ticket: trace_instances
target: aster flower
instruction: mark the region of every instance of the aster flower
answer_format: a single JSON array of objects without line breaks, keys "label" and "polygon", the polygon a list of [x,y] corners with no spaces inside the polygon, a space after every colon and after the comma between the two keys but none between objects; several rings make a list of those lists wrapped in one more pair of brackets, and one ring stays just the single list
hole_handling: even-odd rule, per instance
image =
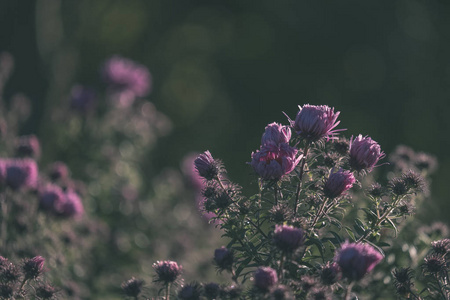
[{"label": "aster flower", "polygon": [[293,171],[300,161],[303,156],[301,155],[297,157],[298,150],[286,144],[275,145],[274,143],[268,143],[270,144],[262,145],[260,151],[252,152],[252,158],[251,165],[256,173],[264,180],[278,180]]},{"label": "aster flower", "polygon": [[53,184],[47,184],[39,193],[39,202],[40,206],[42,209],[56,213],[56,208],[62,206],[65,199],[64,193],[62,189],[58,186]]},{"label": "aster flower", "polygon": [[356,181],[354,174],[349,171],[340,169],[336,172],[332,170],[324,186],[323,191],[325,196],[331,199],[341,196],[345,192],[351,188]]},{"label": "aster flower", "polygon": [[321,281],[324,285],[332,285],[338,281],[340,279],[341,275],[341,271],[339,265],[335,262],[329,262],[325,265],[324,265],[320,273],[320,277]]},{"label": "aster flower", "polygon": [[263,135],[261,140],[261,144],[264,145],[269,143],[273,143],[277,145],[284,143],[289,143],[291,136],[291,131],[289,127],[274,122],[266,126],[265,131]]},{"label": "aster flower", "polygon": [[178,295],[178,299],[185,300],[200,300],[200,298],[202,294],[202,289],[201,285],[195,282],[185,285],[179,290]]},{"label": "aster flower", "polygon": [[425,262],[423,266],[424,271],[425,271],[429,273],[437,275],[438,274],[442,274],[446,271],[448,270],[447,267],[445,258],[441,255],[434,253],[432,254],[427,256],[424,260]]},{"label": "aster flower", "polygon": [[40,156],[40,144],[38,138],[34,135],[29,135],[25,136],[21,136],[17,138],[15,148],[15,152],[16,156],[21,157],[39,158]]},{"label": "aster flower", "polygon": [[137,298],[139,295],[141,293],[144,282],[143,280],[137,279],[133,277],[132,278],[122,283],[121,287],[126,296],[133,297]]},{"label": "aster flower", "polygon": [[303,245],[304,239],[304,233],[302,229],[291,226],[283,225],[276,225],[273,237],[274,243],[279,249],[285,252],[290,253],[294,251]]},{"label": "aster flower", "polygon": [[45,259],[41,256],[37,256],[30,259],[25,260],[23,264],[22,269],[24,273],[25,279],[34,279],[38,277],[42,272],[44,267]]},{"label": "aster flower", "polygon": [[51,164],[48,169],[48,175],[52,181],[63,180],[67,179],[69,174],[69,170],[66,164],[58,161]]},{"label": "aster flower", "polygon": [[261,291],[262,291],[266,292],[278,282],[277,273],[275,270],[269,267],[260,267],[255,271],[254,276],[254,286]]},{"label": "aster flower", "polygon": [[313,142],[320,140],[321,138],[334,139],[340,130],[332,130],[341,122],[336,120],[341,112],[334,112],[334,108],[331,108],[325,105],[318,106],[306,104],[303,107],[299,106],[299,111],[294,122],[291,121],[291,125],[297,134],[303,139]]},{"label": "aster flower", "polygon": [[357,281],[363,278],[365,274],[371,271],[383,258],[381,254],[371,246],[369,244],[357,243],[351,243],[345,242],[337,252],[333,260],[340,266],[343,276],[347,278],[352,281]]},{"label": "aster flower", "polygon": [[227,248],[223,246],[222,247],[215,250],[214,255],[214,261],[220,270],[226,270],[231,271],[234,259],[234,256],[232,251]]},{"label": "aster flower", "polygon": [[180,275],[182,270],[182,266],[173,261],[158,261],[154,264],[153,265],[153,269],[154,267],[156,273],[156,277],[155,281],[162,282],[166,284],[174,282],[179,276]]},{"label": "aster flower", "polygon": [[37,184],[38,176],[38,169],[37,165],[35,161],[31,159],[0,159],[0,182],[14,190],[18,190],[22,188],[35,188]]},{"label": "aster flower", "polygon": [[216,177],[219,173],[220,169],[220,163],[214,159],[209,151],[208,150],[198,156],[194,161],[194,163],[195,167],[198,172],[199,175],[207,180],[211,180]]},{"label": "aster flower", "polygon": [[64,217],[79,218],[84,214],[84,208],[81,199],[77,193],[71,190],[69,190],[64,193],[65,198],[64,201],[55,205],[55,210],[57,214]]},{"label": "aster flower", "polygon": [[350,142],[350,148],[349,152],[350,158],[350,164],[351,168],[357,171],[367,170],[369,173],[374,168],[379,160],[385,156],[384,152],[382,152],[380,147],[378,143],[367,136],[363,137],[360,133],[356,138],[352,138]]}]

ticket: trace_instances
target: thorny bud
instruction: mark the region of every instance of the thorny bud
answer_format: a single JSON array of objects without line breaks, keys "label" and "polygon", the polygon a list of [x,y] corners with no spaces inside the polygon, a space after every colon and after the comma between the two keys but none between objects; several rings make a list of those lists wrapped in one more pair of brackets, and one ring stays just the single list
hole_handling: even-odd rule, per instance
[{"label": "thorny bud", "polygon": [[182,300],[199,300],[201,296],[202,293],[200,284],[194,282],[184,286],[179,290],[178,294],[178,298]]},{"label": "thorny bud", "polygon": [[443,256],[435,254],[431,254],[424,259],[425,262],[423,266],[424,270],[429,273],[434,274],[439,274],[443,272],[447,269],[445,258]]},{"label": "thorny bud", "polygon": [[436,254],[445,255],[450,252],[450,239],[440,239],[442,240],[434,241],[431,243],[433,250]]},{"label": "thorny bud", "polygon": [[42,272],[44,267],[45,259],[41,256],[37,256],[30,259],[25,260],[23,265],[22,268],[26,279],[34,279],[38,277]]},{"label": "thorny bud", "polygon": [[121,286],[123,291],[127,297],[128,296],[131,297],[135,297],[135,298],[141,293],[144,282],[143,280],[137,279],[133,277],[127,281],[123,282]]},{"label": "thorny bud", "polygon": [[219,297],[221,290],[220,285],[216,283],[212,282],[210,283],[208,283],[203,286],[203,289],[205,297],[209,300],[217,299]]},{"label": "thorny bud", "polygon": [[334,262],[329,262],[325,265],[324,265],[320,273],[320,277],[321,281],[324,285],[332,285],[335,283],[340,279],[341,275],[340,268],[338,264]]},{"label": "thorny bud", "polygon": [[231,271],[234,260],[234,256],[232,251],[223,246],[222,247],[215,250],[214,255],[214,261],[220,270],[226,270]]},{"label": "thorny bud", "polygon": [[392,274],[394,278],[394,285],[398,294],[405,297],[408,297],[410,293],[413,286],[412,278],[413,276],[413,271],[409,268],[398,268],[400,269],[395,269],[392,273]]}]

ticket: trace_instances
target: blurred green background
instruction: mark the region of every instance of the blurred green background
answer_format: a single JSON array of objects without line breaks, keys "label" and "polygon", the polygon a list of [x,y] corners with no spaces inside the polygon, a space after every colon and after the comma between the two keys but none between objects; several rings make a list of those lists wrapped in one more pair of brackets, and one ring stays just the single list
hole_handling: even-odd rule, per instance
[{"label": "blurred green background", "polygon": [[250,189],[251,170],[245,163],[259,146],[264,126],[274,121],[287,124],[283,111],[293,118],[302,104],[326,104],[341,112],[341,128],[347,128],[345,135],[367,134],[380,143],[383,150],[388,154],[399,144],[405,144],[417,150],[436,154],[441,165],[433,180],[433,199],[424,215],[430,220],[448,221],[450,210],[449,192],[450,146],[450,55],[450,1],[389,0],[371,1],[342,0],[310,1],[226,1],[150,0],[146,1],[88,0],[67,1],[51,0],[30,1],[0,0],[0,51],[10,51],[16,59],[16,69],[6,89],[6,96],[21,91],[33,100],[34,116],[21,133],[35,133],[44,139],[52,139],[43,132],[50,125],[49,108],[66,100],[72,84],[79,83],[102,87],[99,77],[99,67],[110,55],[119,54],[146,65],[153,74],[153,90],[149,99],[173,121],[173,133],[162,139],[143,167],[155,173],[167,166],[178,167],[183,156],[188,152],[208,150],[225,162],[231,178]]}]

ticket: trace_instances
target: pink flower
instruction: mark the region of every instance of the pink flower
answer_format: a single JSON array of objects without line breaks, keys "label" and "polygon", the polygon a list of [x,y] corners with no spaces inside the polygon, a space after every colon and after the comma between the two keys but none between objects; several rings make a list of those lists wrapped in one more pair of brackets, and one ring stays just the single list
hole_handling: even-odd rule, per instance
[{"label": "pink flower", "polygon": [[360,133],[356,138],[352,138],[350,142],[350,151],[349,149],[350,157],[350,164],[351,168],[359,172],[359,171],[366,170],[370,172],[376,165],[379,160],[385,156],[385,153],[381,151],[381,149],[378,143],[367,136],[363,137]]},{"label": "pink flower", "polygon": [[350,171],[339,169],[336,173],[332,170],[324,186],[323,192],[325,196],[331,199],[341,196],[345,192],[351,188],[356,181],[354,175]]}]

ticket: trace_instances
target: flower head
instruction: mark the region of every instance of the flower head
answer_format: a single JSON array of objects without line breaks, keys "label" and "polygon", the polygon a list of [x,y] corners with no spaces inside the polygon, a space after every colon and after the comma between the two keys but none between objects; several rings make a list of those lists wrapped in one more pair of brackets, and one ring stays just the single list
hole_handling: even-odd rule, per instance
[{"label": "flower head", "polygon": [[363,137],[360,133],[356,138],[352,138],[350,142],[350,148],[349,152],[350,158],[350,164],[351,168],[357,171],[367,170],[369,173],[374,168],[379,160],[385,156],[384,152],[382,152],[380,147],[378,143],[367,136]]},{"label": "flower head", "polygon": [[221,290],[221,288],[219,284],[212,282],[211,282],[204,285],[203,288],[205,296],[208,300],[216,299],[219,297]]},{"label": "flower head", "polygon": [[332,285],[337,282],[340,278],[341,274],[341,272],[340,268],[338,264],[334,262],[328,262],[322,269],[320,273],[320,277],[321,281],[324,285]]},{"label": "flower head", "polygon": [[369,272],[382,260],[383,256],[376,250],[368,244],[356,243],[351,243],[345,242],[337,252],[333,260],[340,266],[343,276],[350,280],[355,281],[360,280],[365,274]]},{"label": "flower head", "polygon": [[143,280],[137,279],[133,277],[127,281],[122,283],[121,287],[126,296],[133,297],[137,298],[140,293],[141,293],[144,282]]},{"label": "flower head", "polygon": [[324,186],[323,191],[325,196],[331,199],[341,196],[345,192],[351,188],[356,181],[354,174],[349,171],[340,169],[336,172],[331,172]]},{"label": "flower head", "polygon": [[264,180],[277,180],[293,171],[300,161],[302,157],[302,155],[297,156],[298,150],[284,143],[279,145],[277,145],[270,143],[269,144],[263,145],[259,151],[252,153],[252,158],[251,165],[256,173]]},{"label": "flower head", "polygon": [[313,142],[325,137],[328,139],[335,139],[338,131],[342,130],[332,130],[341,122],[336,120],[341,112],[334,112],[334,108],[331,108],[325,105],[318,106],[306,104],[303,107],[299,106],[300,110],[297,115],[294,122],[291,124],[298,135],[303,139]]},{"label": "flower head", "polygon": [[36,296],[40,298],[38,299],[52,299],[53,297],[57,292],[57,291],[53,286],[46,284],[42,284],[37,287],[36,288]]},{"label": "flower head", "polygon": [[58,161],[51,164],[48,171],[48,175],[52,181],[63,180],[67,179],[69,174],[69,170],[66,164]]},{"label": "flower head", "polygon": [[55,205],[55,209],[58,215],[65,217],[78,218],[80,218],[84,213],[84,208],[81,199],[77,193],[71,190],[67,190],[64,195],[65,197],[64,201]]},{"label": "flower head", "polygon": [[211,180],[216,177],[219,173],[219,162],[214,159],[209,151],[205,151],[205,152],[201,154],[195,159],[194,163],[195,167],[198,172],[199,175],[207,180]]},{"label": "flower head", "polygon": [[261,144],[264,145],[269,143],[273,143],[277,145],[284,143],[289,143],[291,136],[291,131],[289,127],[288,126],[284,126],[274,122],[266,126],[265,131],[262,137]]},{"label": "flower head", "polygon": [[291,226],[283,225],[276,225],[273,237],[274,242],[277,247],[281,250],[287,252],[292,252],[299,248],[299,247],[303,245],[304,239],[304,233],[302,229]]},{"label": "flower head", "polygon": [[22,268],[26,279],[34,279],[38,277],[42,272],[44,267],[45,260],[44,258],[40,256],[36,256],[36,257],[29,259],[25,260],[23,265]]},{"label": "flower head", "polygon": [[179,290],[178,295],[178,299],[185,300],[199,300],[201,296],[202,292],[202,288],[200,284],[194,282],[189,284],[185,285]]},{"label": "flower head", "polygon": [[48,211],[55,213],[57,212],[57,208],[61,207],[65,201],[65,196],[63,191],[59,186],[51,184],[49,184],[39,192],[39,203],[41,208]]},{"label": "flower head", "polygon": [[277,274],[275,270],[269,267],[260,267],[255,271],[254,276],[254,286],[258,289],[262,291],[267,291],[278,282]]},{"label": "flower head", "polygon": [[155,281],[159,281],[165,283],[165,284],[174,282],[179,276],[181,274],[182,266],[173,261],[157,261],[153,266],[157,275]]},{"label": "flower head", "polygon": [[37,165],[35,161],[31,159],[6,159],[0,161],[0,182],[2,182],[7,186],[14,190],[17,190],[23,188],[35,188],[37,184],[38,176],[38,169]]},{"label": "flower head", "polygon": [[233,252],[227,248],[223,246],[222,247],[215,250],[214,255],[214,261],[219,268],[219,269],[223,270],[227,270],[231,271],[234,258]]},{"label": "flower head", "polygon": [[40,144],[38,138],[34,135],[30,135],[26,136],[19,136],[16,142],[15,151],[16,156],[21,157],[39,158],[40,154]]}]

